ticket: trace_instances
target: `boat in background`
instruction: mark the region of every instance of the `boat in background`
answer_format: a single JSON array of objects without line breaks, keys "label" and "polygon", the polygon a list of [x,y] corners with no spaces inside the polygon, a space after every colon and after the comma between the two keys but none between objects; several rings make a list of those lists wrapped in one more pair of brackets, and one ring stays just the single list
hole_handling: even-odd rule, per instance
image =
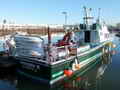
[{"label": "boat in background", "polygon": [[15,32],[10,35],[5,35],[0,37],[0,57],[7,57],[7,58],[11,56],[12,55],[12,51],[15,47],[15,43],[13,39],[14,35],[18,34],[25,35],[27,34],[24,32]]},{"label": "boat in background", "polygon": [[9,39],[9,36],[1,36],[0,39],[0,57],[8,57],[9,55],[9,46],[8,46],[6,41]]},{"label": "boat in background", "polygon": [[[99,17],[98,20],[94,23],[92,22],[94,18],[87,14],[92,10],[85,7],[84,6],[85,15],[83,24],[75,25],[64,25],[65,34],[59,40],[55,40],[58,42],[52,42],[53,39],[51,38],[52,32],[51,34],[49,26],[48,28],[48,34],[47,43],[45,43],[46,39],[38,35],[24,35],[18,34],[14,35],[13,40],[14,38],[15,44],[14,52],[12,55],[14,59],[18,62],[17,72],[21,75],[25,76],[29,78],[41,81],[46,83],[53,84],[58,81],[62,79],[69,78],[75,75],[76,74],[80,73],[86,69],[87,67],[91,67],[91,65],[99,61],[103,54],[107,55],[105,54],[112,50],[112,46],[113,46],[112,42],[110,39],[110,35],[106,25],[104,23],[102,24],[101,25]],[[55,36],[54,39],[56,38]]]}]

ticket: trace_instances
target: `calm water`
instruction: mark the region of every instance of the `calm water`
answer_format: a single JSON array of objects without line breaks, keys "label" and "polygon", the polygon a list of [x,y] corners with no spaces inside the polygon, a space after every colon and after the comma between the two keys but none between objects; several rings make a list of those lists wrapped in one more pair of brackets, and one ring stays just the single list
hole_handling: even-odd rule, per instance
[{"label": "calm water", "polygon": [[119,71],[120,65],[120,39],[115,37],[114,40],[117,45],[116,51],[117,51],[115,55],[108,59],[106,63],[102,62],[99,63],[94,66],[82,75],[78,75],[68,80],[62,81],[52,86],[45,85],[40,83],[36,81],[26,79],[22,77],[20,77],[16,74],[14,70],[1,70],[0,73],[0,90],[49,90],[47,89],[54,90],[117,90],[115,89],[119,90],[120,88],[120,70]]}]

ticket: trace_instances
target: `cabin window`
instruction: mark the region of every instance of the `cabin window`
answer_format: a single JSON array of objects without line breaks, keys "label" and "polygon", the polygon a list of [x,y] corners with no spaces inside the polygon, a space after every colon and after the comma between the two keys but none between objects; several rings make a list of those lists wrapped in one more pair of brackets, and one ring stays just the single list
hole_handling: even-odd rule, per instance
[{"label": "cabin window", "polygon": [[80,24],[80,29],[86,29],[86,24]]},{"label": "cabin window", "polygon": [[91,42],[99,42],[99,33],[96,31],[91,31]]},{"label": "cabin window", "polygon": [[85,31],[85,42],[88,43],[89,43],[91,38],[90,37],[90,31]]},{"label": "cabin window", "polygon": [[93,30],[96,30],[97,26],[97,24],[93,24]]},{"label": "cabin window", "polygon": [[96,30],[97,28],[97,24],[95,23],[93,24],[92,24],[90,28],[93,30]]}]

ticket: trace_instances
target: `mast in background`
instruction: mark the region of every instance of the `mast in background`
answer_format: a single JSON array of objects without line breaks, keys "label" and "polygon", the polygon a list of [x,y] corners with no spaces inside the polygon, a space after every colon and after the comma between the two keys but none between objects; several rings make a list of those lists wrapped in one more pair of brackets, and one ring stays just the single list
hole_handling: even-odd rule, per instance
[{"label": "mast in background", "polygon": [[100,23],[100,18],[101,8],[98,9],[98,14],[97,23]]}]

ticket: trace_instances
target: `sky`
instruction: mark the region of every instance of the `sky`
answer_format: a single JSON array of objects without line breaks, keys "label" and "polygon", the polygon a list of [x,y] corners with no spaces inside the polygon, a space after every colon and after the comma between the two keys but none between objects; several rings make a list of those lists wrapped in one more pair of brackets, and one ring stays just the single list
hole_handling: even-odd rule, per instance
[{"label": "sky", "polygon": [[96,19],[98,15],[98,8],[101,8],[101,13],[100,15],[102,20],[106,22],[108,24],[114,24],[120,22],[120,0],[0,0],[0,23],[2,23],[5,18],[7,21],[7,23],[24,24],[63,24],[66,22],[64,21],[65,17],[63,13],[62,15],[62,12],[67,12],[67,18],[68,16],[67,23],[68,24],[73,24],[80,23],[84,20],[82,19],[84,14],[83,10],[83,6],[85,6],[89,8],[92,8],[92,14],[94,17]]}]

